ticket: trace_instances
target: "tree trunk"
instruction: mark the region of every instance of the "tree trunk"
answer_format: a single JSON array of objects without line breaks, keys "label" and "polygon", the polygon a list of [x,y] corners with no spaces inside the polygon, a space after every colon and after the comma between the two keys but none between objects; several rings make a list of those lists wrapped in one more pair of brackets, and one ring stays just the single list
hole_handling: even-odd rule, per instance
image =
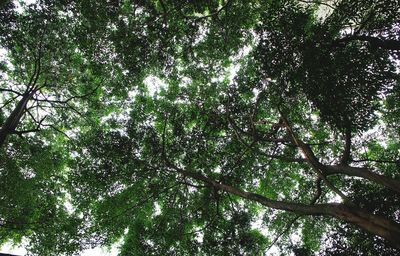
[{"label": "tree trunk", "polygon": [[26,92],[8,117],[5,122],[2,126],[0,130],[0,146],[1,148],[4,144],[8,136],[9,135],[14,132],[17,127],[24,112],[26,106],[28,102],[31,98],[35,92],[35,90],[30,91],[32,92]]}]

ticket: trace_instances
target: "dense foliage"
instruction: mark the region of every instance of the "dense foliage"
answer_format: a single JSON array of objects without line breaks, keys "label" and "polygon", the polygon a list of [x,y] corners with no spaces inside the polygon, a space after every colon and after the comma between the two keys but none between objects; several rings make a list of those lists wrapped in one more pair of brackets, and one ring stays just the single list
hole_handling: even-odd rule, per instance
[{"label": "dense foliage", "polygon": [[399,35],[400,7],[397,0],[302,1],[298,0],[254,1],[220,0],[183,1],[179,0],[132,1],[39,0],[31,4],[4,0],[0,5],[0,126],[0,243],[24,241],[29,252],[35,255],[73,255],[87,248],[119,243],[121,255],[265,255],[273,249],[284,255],[395,255],[400,253],[400,86],[399,73],[400,39]]}]

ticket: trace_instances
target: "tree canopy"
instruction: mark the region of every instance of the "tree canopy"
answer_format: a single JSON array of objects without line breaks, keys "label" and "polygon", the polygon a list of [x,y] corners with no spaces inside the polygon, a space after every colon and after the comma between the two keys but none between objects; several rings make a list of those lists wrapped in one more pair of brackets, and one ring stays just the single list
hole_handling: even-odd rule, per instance
[{"label": "tree canopy", "polygon": [[269,1],[207,0],[195,1],[167,0],[131,1],[39,0],[31,4],[4,0],[0,5],[0,242],[24,243],[31,255],[75,255],[88,248],[118,244],[120,255],[266,255],[273,247],[282,255],[395,255],[400,252],[400,75],[400,4],[393,0],[346,0],[328,1],[279,0]]}]

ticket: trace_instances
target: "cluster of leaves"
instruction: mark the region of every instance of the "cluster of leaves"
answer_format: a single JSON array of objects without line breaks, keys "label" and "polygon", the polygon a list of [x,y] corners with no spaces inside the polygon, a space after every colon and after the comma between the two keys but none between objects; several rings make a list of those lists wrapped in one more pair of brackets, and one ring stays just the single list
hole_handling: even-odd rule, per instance
[{"label": "cluster of leaves", "polygon": [[[263,75],[279,81],[276,90],[280,91],[281,96],[286,102],[288,98],[297,98],[299,93],[304,93],[315,108],[319,110],[322,118],[335,127],[343,131],[348,128],[359,131],[370,129],[376,119],[375,113],[379,106],[380,95],[385,94],[386,90],[392,88],[398,79],[393,62],[390,60],[388,51],[360,40],[353,40],[345,41],[350,35],[358,33],[367,26],[375,26],[368,33],[376,33],[383,30],[392,37],[397,32],[384,30],[387,28],[366,22],[355,28],[356,32],[349,33],[343,30],[345,26],[361,16],[372,15],[371,3],[364,1],[341,1],[334,13],[324,20],[319,20],[313,10],[308,8],[301,12],[294,11],[298,6],[295,1],[283,1],[286,7],[282,8],[282,3],[278,1],[266,7],[266,15],[261,16],[262,24],[257,29],[261,39],[256,56],[263,67]],[[385,17],[387,24],[393,24],[393,17],[399,16],[396,9],[379,10],[379,14]],[[376,22],[375,18],[368,16],[372,21]],[[269,14],[276,11],[274,15]]]}]

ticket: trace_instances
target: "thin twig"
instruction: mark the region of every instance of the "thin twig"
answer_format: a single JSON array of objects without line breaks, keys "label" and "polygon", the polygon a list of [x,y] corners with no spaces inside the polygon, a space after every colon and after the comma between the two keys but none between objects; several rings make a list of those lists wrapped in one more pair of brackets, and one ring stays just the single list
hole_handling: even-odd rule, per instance
[{"label": "thin twig", "polygon": [[20,96],[24,95],[23,94],[19,92],[12,89],[6,88],[0,88],[0,92],[4,91],[5,92],[11,92]]},{"label": "thin twig", "polygon": [[307,1],[305,0],[297,0],[300,2],[308,4],[318,4],[326,6],[334,10],[335,9],[336,9],[335,7],[325,2],[316,0]]},{"label": "thin twig", "polygon": [[207,15],[202,16],[198,17],[194,16],[186,16],[186,15],[183,17],[190,19],[194,19],[195,22],[200,20],[203,19],[208,18],[210,17],[219,15],[224,9],[226,9],[231,2],[233,0],[228,0],[221,8],[214,12]]}]

